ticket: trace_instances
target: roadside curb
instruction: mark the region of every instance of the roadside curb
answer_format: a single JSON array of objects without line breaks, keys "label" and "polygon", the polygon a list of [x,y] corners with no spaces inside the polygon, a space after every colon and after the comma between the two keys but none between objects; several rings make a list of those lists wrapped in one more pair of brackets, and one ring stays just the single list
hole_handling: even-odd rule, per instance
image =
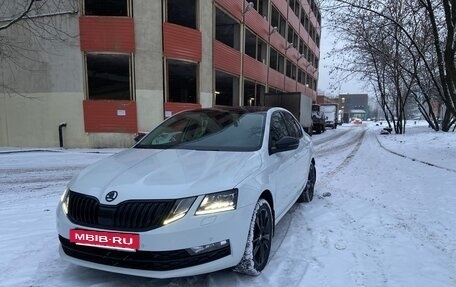
[{"label": "roadside curb", "polygon": [[25,149],[23,150],[0,150],[0,155],[3,154],[9,154],[22,153],[39,152],[53,152],[58,153],[63,152],[63,150],[59,150],[41,149]]},{"label": "roadside curb", "polygon": [[379,143],[380,147],[389,152],[393,154],[415,162],[417,162],[433,167],[456,173],[456,170],[449,168],[440,166],[424,161],[401,154],[385,147],[381,142],[378,137],[378,135],[376,135],[377,142]]}]

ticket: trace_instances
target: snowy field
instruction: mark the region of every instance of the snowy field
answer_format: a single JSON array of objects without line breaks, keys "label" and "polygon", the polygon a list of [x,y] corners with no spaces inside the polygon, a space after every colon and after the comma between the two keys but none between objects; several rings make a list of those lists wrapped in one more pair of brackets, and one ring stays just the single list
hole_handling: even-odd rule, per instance
[{"label": "snowy field", "polygon": [[[314,201],[309,204],[297,204],[278,225],[269,264],[259,277],[244,276],[227,270],[199,276],[161,280],[114,274],[80,267],[62,261],[58,255],[58,241],[55,229],[55,207],[67,181],[85,166],[110,155],[118,150],[70,150],[60,151],[46,150],[25,152],[12,149],[0,148],[0,262],[0,286],[94,286],[98,287],[119,286],[269,286],[343,287],[356,286],[456,287],[456,133],[436,133],[420,123],[407,126],[407,135],[379,135],[381,127],[369,122],[362,125],[345,125],[313,137],[318,176]],[[332,196],[323,197],[326,192]]]}]

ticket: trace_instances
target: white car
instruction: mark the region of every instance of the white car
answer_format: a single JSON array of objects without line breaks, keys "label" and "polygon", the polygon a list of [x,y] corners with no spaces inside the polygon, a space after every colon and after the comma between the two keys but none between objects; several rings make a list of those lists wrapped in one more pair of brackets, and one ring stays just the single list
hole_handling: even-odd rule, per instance
[{"label": "white car", "polygon": [[316,176],[311,140],[291,113],[281,108],[252,108],[218,108],[195,110],[180,113],[168,119],[138,142],[135,146],[89,166],[69,182],[57,208],[57,226],[60,242],[60,253],[63,258],[78,265],[107,271],[154,278],[165,278],[195,275],[233,267],[236,271],[257,276],[265,267],[269,258],[274,227],[296,201],[307,202],[312,201]]}]

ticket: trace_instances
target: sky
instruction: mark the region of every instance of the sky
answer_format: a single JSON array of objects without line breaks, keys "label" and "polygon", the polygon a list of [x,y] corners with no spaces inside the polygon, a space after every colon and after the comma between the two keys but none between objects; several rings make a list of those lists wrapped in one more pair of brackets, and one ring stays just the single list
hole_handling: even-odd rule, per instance
[{"label": "sky", "polygon": [[325,17],[323,13],[322,20],[321,45],[320,46],[320,60],[319,73],[318,90],[325,92],[325,95],[332,94],[336,95],[341,94],[345,94],[349,93],[351,94],[368,93],[368,89],[363,86],[364,84],[362,81],[354,79],[343,83],[337,88],[332,88],[331,85],[333,85],[337,82],[335,80],[330,78],[330,66],[334,64],[335,59],[329,59],[328,56],[329,53],[333,47],[333,43],[335,38],[332,33],[333,33],[327,25],[325,25]]}]

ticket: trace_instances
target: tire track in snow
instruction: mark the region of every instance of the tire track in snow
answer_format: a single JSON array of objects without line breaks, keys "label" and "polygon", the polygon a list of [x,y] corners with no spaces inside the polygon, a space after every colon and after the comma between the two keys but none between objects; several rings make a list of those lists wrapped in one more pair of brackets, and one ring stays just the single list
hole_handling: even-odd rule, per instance
[{"label": "tire track in snow", "polygon": [[341,137],[349,132],[352,129],[346,129],[341,132],[335,133],[331,135],[324,137],[313,139],[312,140],[315,146],[319,146],[334,140]]},{"label": "tire track in snow", "polygon": [[[362,144],[365,134],[367,130],[363,128],[363,131],[357,135],[357,136],[354,141],[350,142],[347,143],[341,146],[337,147],[343,149],[350,147],[354,145],[354,147],[352,151],[345,158],[342,162],[333,169],[323,175],[323,181],[324,183],[327,179],[329,177],[348,165],[354,157]],[[329,149],[325,149],[321,151],[317,151],[316,154],[317,155],[321,156],[329,153],[330,152],[334,152],[334,148]]]}]

